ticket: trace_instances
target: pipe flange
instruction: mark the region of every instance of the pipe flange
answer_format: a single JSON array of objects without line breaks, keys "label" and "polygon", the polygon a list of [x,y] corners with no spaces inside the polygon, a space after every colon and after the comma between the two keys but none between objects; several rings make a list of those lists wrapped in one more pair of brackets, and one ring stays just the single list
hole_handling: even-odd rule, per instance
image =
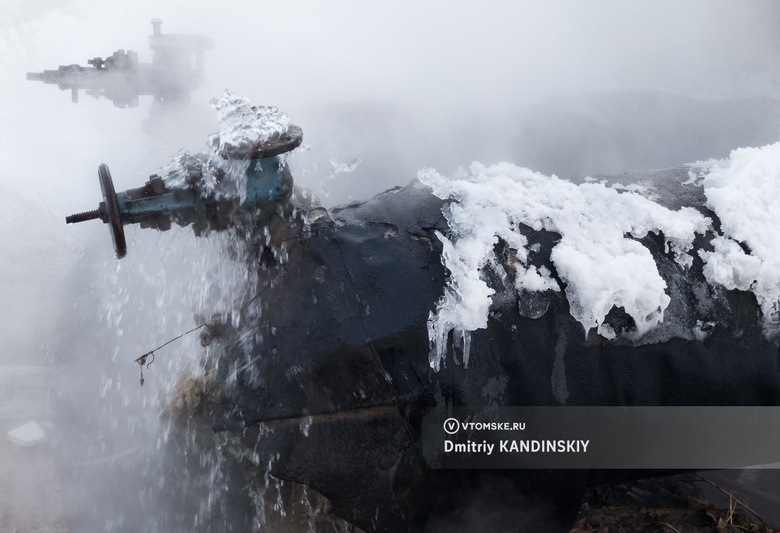
[{"label": "pipe flange", "polygon": [[[275,140],[233,147],[229,147],[222,150],[219,154],[226,159],[259,159],[279,155],[290,151],[298,147],[302,143],[303,135],[302,129],[295,125],[290,125],[287,131]],[[217,136],[214,141],[217,145],[219,141]]]}]

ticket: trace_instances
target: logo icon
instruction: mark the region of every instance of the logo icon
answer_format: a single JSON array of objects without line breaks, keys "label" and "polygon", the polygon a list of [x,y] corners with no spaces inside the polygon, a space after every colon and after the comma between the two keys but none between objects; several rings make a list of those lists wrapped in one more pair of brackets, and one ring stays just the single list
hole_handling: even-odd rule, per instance
[{"label": "logo icon", "polygon": [[443,427],[445,432],[450,435],[454,435],[458,432],[460,424],[458,420],[454,418],[449,418],[444,421]]}]

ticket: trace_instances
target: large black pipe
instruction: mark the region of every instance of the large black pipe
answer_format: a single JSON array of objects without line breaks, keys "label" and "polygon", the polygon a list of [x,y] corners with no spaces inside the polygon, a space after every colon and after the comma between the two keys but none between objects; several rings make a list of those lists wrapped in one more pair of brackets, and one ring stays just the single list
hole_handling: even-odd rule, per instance
[{"label": "large black pipe", "polygon": [[[534,524],[533,530],[564,530],[573,520],[585,485],[649,475],[645,472],[553,471],[437,471],[426,469],[421,457],[420,418],[436,406],[675,405],[779,405],[778,345],[764,338],[754,294],[713,287],[704,280],[700,256],[693,252],[694,265],[685,271],[665,249],[662,237],[651,234],[640,240],[651,252],[673,300],[652,341],[608,340],[592,332],[586,338],[582,326],[572,316],[564,293],[536,295],[548,309],[539,319],[521,315],[516,289],[498,276],[487,277],[496,294],[487,328],[473,332],[469,368],[460,365],[456,348],[438,373],[430,368],[427,321],[446,285],[446,272],[441,260],[442,246],[434,232],[448,230],[441,210],[443,202],[418,183],[379,195],[369,201],[334,210],[313,222],[307,231],[286,235],[287,262],[265,264],[258,290],[264,290],[254,318],[223,339],[226,345],[218,362],[221,397],[214,428],[231,432],[278,478],[306,484],[330,499],[336,514],[370,531],[402,531],[426,526],[446,532],[449,516],[468,514],[478,524]],[[688,179],[687,168],[640,174],[666,188],[669,208],[685,203],[704,210],[701,188],[681,186]],[[560,235],[526,229],[529,245],[540,244],[537,262],[556,274],[549,255]],[[631,327],[631,318],[617,310],[608,317],[615,331]],[[695,249],[707,248],[711,234],[696,238]]]}]

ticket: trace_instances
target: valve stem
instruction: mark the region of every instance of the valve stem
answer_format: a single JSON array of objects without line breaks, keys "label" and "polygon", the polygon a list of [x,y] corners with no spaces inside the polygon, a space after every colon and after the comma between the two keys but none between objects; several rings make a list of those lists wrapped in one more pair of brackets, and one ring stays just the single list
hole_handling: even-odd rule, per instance
[{"label": "valve stem", "polygon": [[101,218],[100,210],[96,208],[96,210],[74,214],[66,217],[66,224],[75,223]]}]

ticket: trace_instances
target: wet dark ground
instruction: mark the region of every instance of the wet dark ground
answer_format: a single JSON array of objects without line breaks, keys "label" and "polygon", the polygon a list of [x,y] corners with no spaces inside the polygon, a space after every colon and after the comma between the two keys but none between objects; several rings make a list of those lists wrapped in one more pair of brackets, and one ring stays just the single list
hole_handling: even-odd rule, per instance
[{"label": "wet dark ground", "polygon": [[780,484],[780,470],[764,469],[760,470],[726,470],[648,479],[608,486],[591,487],[585,495],[578,519],[570,533],[687,532],[780,532],[780,498],[774,489]]}]

